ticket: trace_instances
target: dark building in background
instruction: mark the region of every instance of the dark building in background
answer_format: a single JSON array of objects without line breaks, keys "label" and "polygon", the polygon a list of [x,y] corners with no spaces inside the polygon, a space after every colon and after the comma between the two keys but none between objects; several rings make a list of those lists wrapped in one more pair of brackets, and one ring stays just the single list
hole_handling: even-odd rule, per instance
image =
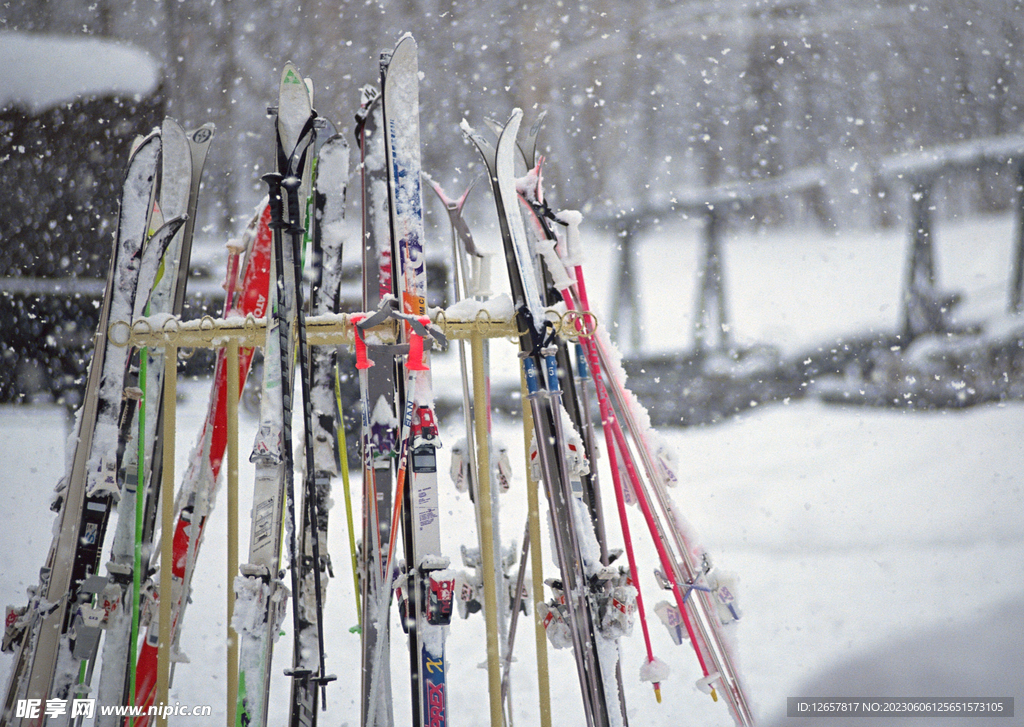
[{"label": "dark building in background", "polygon": [[91,37],[0,33],[0,57],[5,68],[5,79],[0,81],[0,167],[4,172],[0,190],[0,401],[14,401],[34,396],[51,397],[75,407],[83,383],[110,258],[118,207],[118,195],[132,139],[158,126],[164,114],[160,65],[144,51],[124,44]]}]

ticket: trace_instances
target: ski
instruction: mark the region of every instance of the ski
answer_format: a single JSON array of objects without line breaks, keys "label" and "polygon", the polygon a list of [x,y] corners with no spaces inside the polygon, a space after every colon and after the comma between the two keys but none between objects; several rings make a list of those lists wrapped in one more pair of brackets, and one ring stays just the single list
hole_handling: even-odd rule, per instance
[{"label": "ski", "polygon": [[[390,604],[391,575],[384,573],[385,545],[390,539],[390,512],[392,507],[398,421],[395,412],[395,374],[392,360],[357,362],[363,424],[362,428],[363,514],[360,563],[361,621],[361,677],[362,683],[361,724],[365,727],[390,727],[394,723],[390,671],[390,622],[386,613],[378,613],[382,597]],[[374,86],[365,86],[361,91],[360,109],[357,115],[356,138],[360,151],[363,293],[363,311],[375,310],[392,295],[392,273],[390,233],[390,212],[383,132],[382,106],[379,92]]]},{"label": "ski", "polygon": [[[214,124],[207,123],[185,135],[186,149],[180,148],[181,133],[173,133],[177,148],[175,157],[180,159],[178,170],[165,163],[163,185],[168,185],[166,206],[170,199],[185,200],[187,217],[180,243],[172,259],[176,278],[166,274],[154,301],[155,310],[168,311],[179,319],[183,313],[200,189],[206,160],[215,130]],[[151,484],[147,489],[149,496],[137,514],[143,519],[136,523],[136,552],[139,565],[137,572],[141,577],[142,543],[152,545],[154,540],[163,469],[164,390],[163,379],[167,369],[163,366],[163,349],[157,349],[150,355],[148,367],[153,373],[148,384],[158,396],[145,398],[155,403],[149,420],[154,420],[154,435],[146,440],[153,443],[152,465],[150,469]],[[133,584],[135,605],[133,618],[141,618],[143,608],[151,602],[151,597],[143,601],[142,583],[138,579]],[[177,623],[172,629],[171,649],[177,652],[181,630]],[[138,677],[136,660],[135,683],[129,681],[129,696],[133,696]],[[184,173],[186,153],[189,160],[190,175]],[[186,593],[191,586],[191,570],[186,577]],[[152,597],[153,590],[147,588],[146,595]]]},{"label": "ski", "polygon": [[[200,187],[206,160],[215,130],[213,123],[207,123],[187,134],[188,155],[191,160],[191,173],[188,179],[188,199],[185,211],[186,221],[181,237],[180,257],[176,262],[177,283],[167,278],[162,285],[167,287],[158,294],[158,301],[174,292],[169,310],[178,317],[183,313],[194,231]],[[146,500],[141,537],[142,542],[152,543],[156,536],[160,485],[163,479],[158,475],[162,470],[162,448],[158,446],[153,454],[153,484]],[[157,421],[154,427],[161,432],[163,427],[163,413],[162,388],[157,382],[162,381],[162,366],[161,372],[154,377],[154,390],[161,391],[159,407],[155,407]],[[170,184],[178,189],[168,195],[180,199],[183,193],[182,187],[186,184],[184,173],[173,174]],[[162,360],[162,351],[158,349],[151,355],[150,362],[154,364]],[[180,137],[174,133],[175,144],[180,146]],[[172,172],[165,164],[165,174]]]},{"label": "ski", "polygon": [[[330,501],[331,479],[342,471],[336,429],[342,426],[334,392],[336,348],[321,345],[311,349],[307,346],[302,300],[299,294],[296,305],[298,311],[299,365],[304,405],[305,481],[299,551],[299,590],[294,601],[299,624],[294,637],[290,724],[295,727],[316,725],[318,698],[322,697],[326,708],[324,685],[335,677],[325,674],[323,626],[323,606],[331,566],[327,548],[328,508]],[[341,279],[342,229],[348,171],[348,146],[343,137],[335,134],[324,119],[317,133],[317,151],[314,161],[313,214],[307,215],[306,224],[311,228],[315,276],[309,307],[315,316],[337,312]],[[297,280],[301,272],[296,265]]]},{"label": "ski", "polygon": [[[294,515],[295,494],[291,428],[294,333],[292,320],[296,310],[296,264],[292,254],[300,247],[303,229],[301,197],[308,150],[312,140],[314,119],[307,86],[293,64],[287,62],[282,71],[276,121],[278,171],[264,176],[268,186],[274,249],[271,290],[264,364],[264,382],[260,410],[260,423],[251,459],[256,465],[249,556],[235,582],[236,603],[231,625],[239,635],[239,679],[236,721],[240,725],[266,725],[273,644],[278,635],[289,591],[278,572],[282,553],[282,525],[284,521],[291,572],[291,593],[298,596],[297,531]],[[298,631],[297,609],[293,609],[294,629]]]},{"label": "ski", "polygon": [[[130,367],[125,376],[125,399],[122,408],[118,447],[119,496],[117,520],[107,568],[107,582],[100,592],[103,602],[103,619],[95,626],[84,626],[77,635],[81,641],[93,638],[98,641],[101,627],[106,634],[103,640],[103,661],[99,689],[100,700],[104,703],[123,704],[122,690],[127,674],[127,664],[132,618],[131,603],[127,602],[134,568],[134,537],[138,482],[135,451],[127,449],[136,415],[144,422],[140,409],[142,390],[139,386],[140,362],[148,355],[144,350],[129,352]],[[177,217],[156,230],[147,242],[141,261],[136,299],[131,321],[135,322],[143,316],[151,296],[150,292],[171,251],[167,249],[184,223],[183,218]],[[125,454],[132,455],[126,464]],[[141,365],[144,373],[145,361]]]},{"label": "ski", "polygon": [[76,445],[59,488],[55,505],[59,512],[54,538],[40,580],[20,621],[24,624],[17,658],[7,690],[2,717],[5,723],[22,726],[43,724],[44,712],[18,715],[14,710],[20,700],[72,699],[81,660],[92,655],[96,644],[76,637],[78,627],[99,623],[104,613],[92,603],[97,594],[97,573],[109,515],[117,493],[116,483],[107,481],[116,468],[117,430],[128,351],[111,343],[107,327],[115,321],[130,321],[136,292],[142,249],[149,225],[161,151],[160,135],[152,134],[141,141],[131,153],[121,193],[117,230],[86,388],[87,395],[78,414]]},{"label": "ski", "polygon": [[[432,383],[429,363],[430,351],[409,319],[401,328],[402,342],[411,346],[406,360],[401,363],[396,377],[407,420],[411,419],[411,426],[403,427],[403,446],[407,451],[400,461],[397,487],[404,490],[404,516],[402,522],[406,564],[399,600],[402,622],[408,627],[412,699],[412,724],[417,727],[448,724],[444,642],[453,604],[454,574],[448,567],[450,561],[440,553],[440,530],[435,449],[440,445],[434,411]],[[418,47],[414,38],[409,34],[402,37],[389,57],[382,58],[383,120],[391,225],[394,295],[401,300],[401,313],[425,326],[429,323],[426,306],[427,285],[420,160]],[[407,469],[403,460],[407,455],[410,465]]]},{"label": "ski", "polygon": [[[132,379],[126,390],[136,393],[126,401],[119,445],[123,452],[119,469],[121,493],[116,529],[108,569],[109,579],[120,587],[106,630],[98,695],[101,704],[131,704],[134,698],[135,674],[143,576],[143,549],[152,545],[142,539],[148,492],[159,477],[159,457],[154,456],[160,429],[161,395],[147,396],[147,392],[162,392],[163,361],[162,350],[141,349],[129,373]],[[186,237],[187,220],[193,176],[202,172],[194,168],[189,136],[174,119],[165,119],[161,127],[162,157],[158,203],[153,214],[153,227],[169,216],[186,222],[177,224],[158,265],[146,265],[145,257],[156,255],[161,244],[159,230],[148,241],[139,280],[133,322],[144,316],[167,313],[181,313],[173,309],[177,285],[182,281],[178,268],[191,246],[191,237]],[[97,725],[114,725],[119,721],[107,715],[99,715]],[[126,447],[133,438],[135,447]]]}]

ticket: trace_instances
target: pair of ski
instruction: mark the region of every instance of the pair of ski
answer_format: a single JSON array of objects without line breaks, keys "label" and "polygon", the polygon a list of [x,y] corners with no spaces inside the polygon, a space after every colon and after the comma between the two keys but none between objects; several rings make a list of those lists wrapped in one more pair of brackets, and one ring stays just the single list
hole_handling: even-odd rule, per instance
[{"label": "pair of ski", "polygon": [[[159,483],[159,462],[147,462],[125,447],[137,416],[140,453],[158,437],[159,397],[140,404],[126,403],[126,384],[144,396],[148,381],[135,379],[150,361],[145,351],[136,364],[133,352],[112,336],[110,327],[118,322],[129,326],[147,313],[173,313],[182,306],[201,169],[213,127],[204,127],[187,136],[175,122],[167,119],[162,128],[139,140],[132,149],[120,195],[117,229],[84,400],[77,417],[75,445],[53,507],[59,512],[54,539],[28,607],[15,614],[4,645],[19,648],[1,713],[5,723],[22,725],[66,722],[71,715],[17,714],[14,706],[28,700],[72,699],[89,690],[103,629],[106,633],[100,693],[123,699],[129,687],[144,567],[143,546],[152,540],[145,527],[148,506]],[[98,574],[110,513],[121,500],[108,577]],[[147,408],[151,413],[148,427],[144,417]],[[131,619],[125,612],[133,605]]]},{"label": "pair of ski", "polygon": [[[589,310],[578,249],[578,215],[563,215],[571,242],[566,261],[557,254],[554,234],[545,218],[538,163],[518,187],[514,173],[514,148],[522,113],[517,110],[499,133],[497,150],[464,123],[464,130],[484,156],[491,178],[520,326],[527,333],[520,342],[536,427],[536,446],[556,528],[555,546],[563,577],[560,589],[570,637],[576,656],[588,725],[620,724],[625,720],[621,702],[613,709],[621,690],[611,680],[610,670],[618,668],[617,658],[602,658],[588,604],[580,597],[596,574],[585,553],[574,549],[596,532],[585,525],[592,523],[599,533],[601,518],[597,497],[591,499],[591,518],[588,524],[584,508],[564,507],[572,501],[569,466],[565,463],[565,428],[561,423],[557,372],[570,369],[565,359],[559,361],[541,323],[544,315],[538,279],[558,290],[568,310]],[[629,559],[629,585],[633,585],[637,573],[626,516],[622,469],[628,474],[633,499],[639,504],[658,548],[665,582],[677,597],[677,612],[685,626],[705,676],[698,684],[714,695],[715,685],[720,686],[737,725],[751,724],[751,713],[722,634],[719,612],[731,605],[729,590],[717,582],[705,555],[701,564],[693,561],[697,550],[665,488],[670,472],[666,470],[638,416],[639,405],[624,386],[624,377],[613,367],[609,341],[580,324],[580,345],[587,355],[578,357],[579,376],[585,383],[589,369],[598,395],[618,507]],[[668,521],[667,525],[655,516],[610,399],[622,413],[656,497]],[[640,594],[635,591],[649,656],[641,677],[654,682],[656,690],[665,670],[652,654]],[[532,247],[528,241],[519,207],[520,201],[533,203],[529,217],[535,224]],[[548,386],[546,394],[541,394],[537,371],[544,363]],[[571,420],[578,427],[586,420],[577,411]],[[610,376],[612,396],[607,392],[602,371]],[[536,255],[542,260],[543,276],[534,268]],[[528,147],[532,151],[536,129],[527,137]],[[676,553],[669,553],[667,543],[675,544]],[[525,152],[528,168],[533,152]]]},{"label": "pair of ski", "polygon": [[[348,172],[348,146],[312,109],[311,90],[292,64],[284,65],[277,110],[277,171],[264,176],[269,188],[270,228],[273,234],[272,285],[269,291],[267,339],[259,430],[251,459],[256,465],[249,557],[234,585],[237,599],[232,624],[239,637],[239,686],[235,723],[242,725],[266,725],[273,645],[283,618],[288,593],[278,567],[283,554],[282,518],[287,542],[293,610],[293,665],[285,674],[291,676],[290,725],[316,724],[319,700],[326,700],[325,685],[336,677],[326,674],[323,629],[323,600],[330,567],[326,547],[330,481],[341,469],[336,427],[341,426],[334,393],[335,351],[307,346],[302,288],[302,262],[308,229],[319,269],[310,308],[316,314],[336,312],[341,279],[342,223]],[[295,489],[291,433],[293,357],[297,342],[299,377],[303,396],[304,470],[301,523],[295,522],[299,499]]]},{"label": "pair of ski", "polygon": [[[399,319],[400,341],[398,348],[369,350],[378,360],[358,357],[363,408],[364,525],[363,554],[363,690],[362,721],[364,725],[391,725],[388,617],[394,589],[398,590],[401,618],[409,636],[412,724],[417,727],[447,724],[447,689],[444,641],[453,603],[454,575],[441,551],[435,449],[440,444],[434,414],[429,348],[422,339],[428,334],[426,265],[420,154],[417,45],[412,36],[406,34],[381,61],[382,92],[365,91],[357,131],[363,156],[364,276],[364,308],[380,308],[366,323],[387,315]],[[396,580],[394,572],[398,528],[402,528],[405,564]]]},{"label": "pair of ski", "polygon": [[[603,422],[617,504],[632,574],[637,573],[625,507],[627,498],[639,506],[658,553],[661,569],[659,580],[675,597],[674,617],[682,624],[704,674],[696,685],[716,699],[720,690],[737,725],[751,725],[753,716],[741,684],[722,626],[740,618],[728,583],[712,568],[708,554],[699,546],[666,489],[676,481],[668,455],[656,435],[641,418],[642,407],[625,385],[625,374],[615,366],[611,344],[602,331],[584,330],[582,326],[580,366],[591,370]],[[568,310],[589,310],[579,243],[580,214],[569,211],[553,217],[539,194],[529,199],[538,229],[542,231],[538,244],[551,255],[551,266],[563,263],[566,276],[558,287]],[[636,594],[648,652],[648,662],[641,671],[642,677],[657,683],[663,670],[653,657],[639,589]],[[557,256],[555,233],[545,221],[550,216],[566,227],[564,257]],[[631,449],[619,421],[624,422],[633,444]],[[658,613],[670,613],[670,604],[658,604]],[[640,476],[637,460],[641,463],[648,487]],[[656,502],[661,513],[656,512],[651,501]]]},{"label": "pair of ski", "polygon": [[590,603],[590,579],[604,564],[590,504],[596,500],[576,495],[582,490],[586,467],[582,459],[569,457],[570,429],[577,425],[565,415],[559,372],[568,370],[559,364],[559,344],[548,322],[542,279],[526,236],[515,185],[516,138],[522,115],[517,111],[499,135],[497,147],[465,123],[462,128],[485,160],[495,201],[515,311],[520,332],[520,353],[534,427],[535,454],[551,511],[555,554],[562,576],[558,585],[568,624],[568,638],[574,650],[587,727],[603,727],[625,724],[625,709],[617,682],[617,643],[608,643],[600,633]]},{"label": "pair of ski", "polygon": [[[131,704],[138,697],[140,677],[145,679],[145,665],[140,668],[138,639],[143,619],[155,610],[156,595],[150,579],[142,580],[155,569],[152,560],[160,486],[162,488],[163,378],[167,372],[162,349],[142,349],[130,368],[125,393],[137,391],[138,401],[128,395],[122,414],[119,464],[121,495],[117,525],[108,569],[116,581],[119,574],[130,574],[130,593],[126,582],[114,603],[115,607],[106,630],[98,695],[102,704]],[[157,320],[182,314],[194,223],[202,172],[213,129],[212,123],[186,135],[175,122],[167,120],[162,127],[163,152],[158,204],[154,206],[150,227],[161,229],[162,218],[188,214],[183,238],[174,237],[160,266],[148,300],[137,297],[132,321],[138,321],[143,316],[155,316]],[[143,265],[138,284],[140,291],[148,288],[150,277]],[[96,724],[113,726],[119,720],[102,714]],[[137,446],[124,448],[133,437]],[[116,603],[123,603],[126,608],[116,608]]]}]

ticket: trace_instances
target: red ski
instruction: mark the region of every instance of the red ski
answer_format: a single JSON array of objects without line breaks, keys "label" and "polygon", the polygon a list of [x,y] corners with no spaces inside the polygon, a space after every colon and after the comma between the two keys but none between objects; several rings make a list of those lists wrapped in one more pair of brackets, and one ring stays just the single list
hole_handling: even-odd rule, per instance
[{"label": "red ski", "polygon": [[[212,509],[227,441],[227,373],[226,350],[220,349],[218,353],[208,412],[176,500],[177,514],[173,539],[172,644],[176,643],[190,588],[191,579],[207,516]],[[229,258],[224,317],[252,315],[256,320],[265,316],[268,296],[272,239],[269,205],[263,204],[246,231],[248,242],[244,272],[240,288],[238,284],[238,251],[233,251]],[[148,709],[155,701],[159,628],[154,621],[150,626],[140,652],[137,664],[135,705]],[[242,347],[239,352],[239,394],[243,391],[255,349]],[[149,727],[149,716],[135,719],[134,727]]]}]

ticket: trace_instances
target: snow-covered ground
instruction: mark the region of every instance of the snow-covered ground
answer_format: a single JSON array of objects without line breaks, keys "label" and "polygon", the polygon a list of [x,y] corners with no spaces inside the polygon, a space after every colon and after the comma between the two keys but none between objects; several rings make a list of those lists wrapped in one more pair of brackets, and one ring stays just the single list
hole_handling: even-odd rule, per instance
[{"label": "snow-covered ground", "polygon": [[[680,457],[682,481],[673,496],[721,568],[736,575],[743,620],[734,628],[741,670],[761,724],[808,723],[784,717],[788,696],[923,697],[1022,697],[1024,687],[1024,404],[994,405],[965,411],[922,414],[802,403],[758,408],[716,427],[663,432]],[[906,248],[903,232],[844,234],[787,231],[739,236],[726,244],[726,271],[732,327],[739,340],[769,341],[792,353],[842,334],[896,329]],[[50,543],[49,495],[62,470],[67,427],[62,411],[50,404],[0,408],[0,487],[5,503],[0,530],[0,603],[22,604]],[[631,514],[657,656],[672,666],[660,706],[637,674],[645,656],[639,625],[624,643],[623,676],[630,721],[652,727],[732,724],[725,707],[695,690],[699,669],[690,647],[675,647],[651,610],[660,599],[651,572],[657,560],[637,514]],[[226,527],[222,496],[206,535],[181,645],[192,661],[177,666],[171,701],[214,706],[213,724],[224,723]],[[655,351],[689,346],[698,230],[684,225],[663,230],[645,243],[641,263],[646,347]],[[1008,216],[938,226],[938,265],[943,285],[968,293],[962,315],[981,318],[996,315],[1005,305],[1013,222]],[[327,604],[327,664],[340,678],[328,687],[327,726],[359,724],[358,636],[348,630],[357,622],[340,483],[336,483],[330,536],[334,571]],[[483,619],[478,615],[452,623],[448,641],[450,724],[468,727],[488,725]],[[538,725],[533,633],[521,622],[512,681],[516,725]],[[459,544],[476,544],[471,503],[442,479],[443,546],[458,567]],[[570,654],[550,651],[556,725],[583,725],[578,686]],[[182,381],[178,418],[179,473],[205,411],[209,380]],[[588,253],[589,286],[600,316],[607,308],[612,244],[597,239]],[[285,721],[291,639],[283,636],[277,643],[271,711],[274,725]],[[503,541],[520,541],[527,511],[521,478],[501,500]],[[408,723],[405,641],[394,618],[393,666],[396,722]],[[509,445],[517,474],[523,470],[521,423],[498,419],[495,436]],[[241,431],[243,542],[252,470],[244,460],[256,422],[244,416]],[[500,340],[491,348],[496,369],[515,371],[514,349]],[[442,433],[448,443],[462,436],[458,422],[443,422]],[[439,364],[439,387],[452,373],[454,356]],[[0,657],[0,683],[6,683],[11,657]],[[447,473],[450,448],[440,450],[439,473]],[[556,572],[545,540],[546,573]],[[193,718],[172,718],[171,724],[197,724]],[[1022,724],[1021,717],[983,724]]]}]

